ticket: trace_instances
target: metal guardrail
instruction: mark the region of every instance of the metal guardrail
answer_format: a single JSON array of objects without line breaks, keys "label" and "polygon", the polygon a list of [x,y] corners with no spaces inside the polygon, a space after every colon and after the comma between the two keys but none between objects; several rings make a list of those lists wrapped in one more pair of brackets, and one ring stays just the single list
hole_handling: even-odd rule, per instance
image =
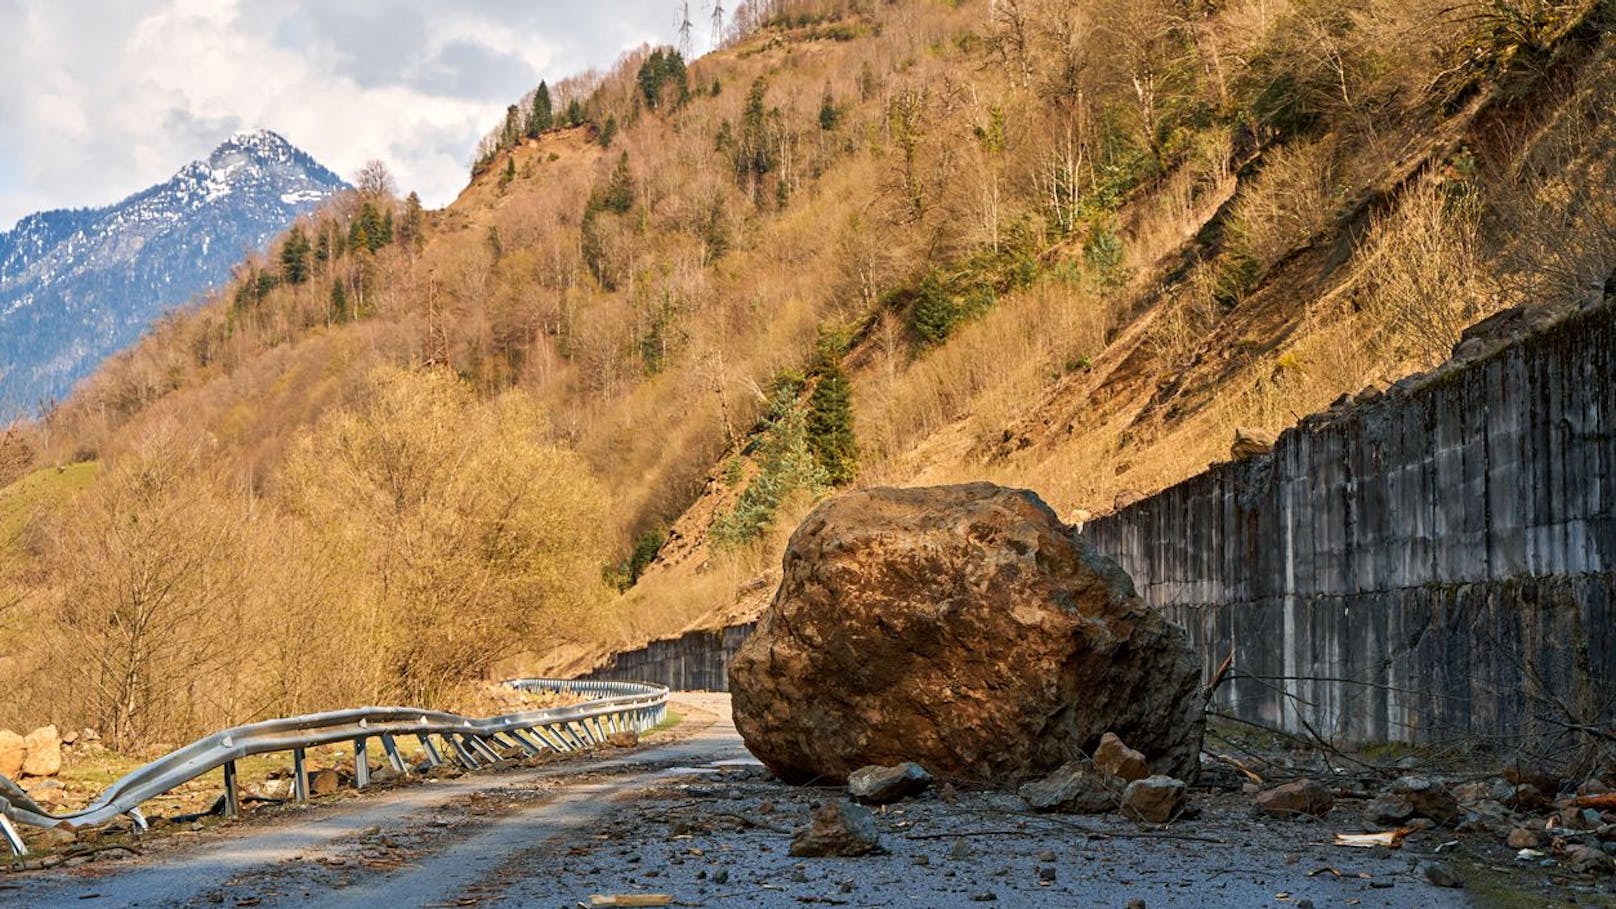
[{"label": "metal guardrail", "polygon": [[[224,769],[224,812],[233,816],[239,808],[235,761],[254,755],[287,751],[293,752],[294,797],[306,801],[309,791],[305,749],[352,741],[355,753],[355,786],[362,789],[369,783],[369,740],[379,739],[388,762],[400,773],[407,769],[395,739],[401,736],[416,736],[426,753],[426,766],[437,766],[447,757],[468,770],[501,760],[500,749],[516,749],[530,755],[573,752],[600,744],[615,732],[643,732],[661,723],[666,715],[668,688],[638,683],[532,679],[520,679],[505,684],[523,690],[593,696],[581,704],[513,713],[482,719],[404,707],[368,707],[264,721],[221,731],[177,750],[121,778],[83,811],[52,815],[9,780],[0,775],[0,833],[16,856],[27,852],[15,823],[51,828],[66,823],[75,828],[99,826],[126,814],[141,831],[147,826],[139,805],[216,769]],[[434,735],[446,746],[441,750],[433,740]]]}]

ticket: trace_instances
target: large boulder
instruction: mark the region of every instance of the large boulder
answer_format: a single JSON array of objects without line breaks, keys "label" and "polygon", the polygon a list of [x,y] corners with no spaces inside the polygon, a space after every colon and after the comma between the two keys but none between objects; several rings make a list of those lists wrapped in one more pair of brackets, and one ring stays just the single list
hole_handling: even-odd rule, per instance
[{"label": "large boulder", "polygon": [[24,745],[24,737],[10,730],[0,729],[0,775],[14,779],[20,776],[26,752]]},{"label": "large boulder", "polygon": [[751,751],[784,781],[840,781],[860,766],[915,760],[940,777],[1009,785],[1092,753],[1109,729],[1145,755],[1153,771],[1188,778],[1196,771],[1204,722],[1199,668],[1182,632],[1140,601],[1124,571],[1096,552],[1032,492],[973,484],[923,489],[869,489],[848,493],[817,508],[793,534],[785,556],[782,583],[770,608],[730,666],[735,722]]},{"label": "large boulder", "polygon": [[34,729],[24,737],[23,744],[25,751],[25,756],[21,769],[22,775],[45,777],[57,775],[62,765],[61,741],[57,726],[51,725]]}]

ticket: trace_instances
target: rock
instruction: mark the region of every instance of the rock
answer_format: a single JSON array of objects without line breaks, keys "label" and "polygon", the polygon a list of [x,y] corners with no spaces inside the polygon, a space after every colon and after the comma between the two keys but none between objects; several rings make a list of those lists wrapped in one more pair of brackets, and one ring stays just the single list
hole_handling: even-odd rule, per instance
[{"label": "rock", "polygon": [[812,812],[810,825],[797,833],[790,846],[790,855],[798,857],[859,856],[877,852],[880,848],[873,814],[867,808],[850,802],[834,802],[816,806]]},{"label": "rock", "polygon": [[920,765],[913,762],[904,762],[894,766],[870,765],[855,771],[848,778],[849,795],[857,801],[868,804],[884,804],[897,801],[905,797],[919,794],[929,786],[932,778]]},{"label": "rock", "polygon": [[1504,779],[1514,786],[1530,785],[1546,797],[1551,797],[1558,792],[1563,781],[1562,775],[1551,767],[1532,763],[1523,759],[1511,762],[1504,770]]},{"label": "rock", "polygon": [[1143,754],[1129,747],[1117,736],[1111,732],[1106,732],[1102,736],[1094,754],[1093,763],[1095,768],[1101,772],[1118,778],[1126,782],[1142,779],[1150,775],[1149,765]]},{"label": "rock", "polygon": [[1548,797],[1536,786],[1530,783],[1524,783],[1517,785],[1508,785],[1509,792],[1503,800],[1504,804],[1514,809],[1524,811],[1531,811],[1548,808],[1552,804],[1552,800]]},{"label": "rock", "polygon": [[1435,886],[1443,888],[1457,888],[1462,887],[1462,882],[1446,864],[1438,862],[1431,862],[1425,864],[1422,870],[1426,879]]},{"label": "rock", "polygon": [[1122,812],[1133,819],[1155,823],[1166,823],[1174,818],[1184,807],[1187,794],[1187,786],[1183,781],[1162,775],[1157,775],[1129,783],[1124,792],[1122,802]]},{"label": "rock", "polygon": [[609,746],[617,748],[630,748],[635,747],[640,743],[639,734],[632,730],[624,730],[608,735],[606,742]]},{"label": "rock", "polygon": [[1310,779],[1300,779],[1259,793],[1254,801],[1257,812],[1278,817],[1293,817],[1301,815],[1322,816],[1334,806],[1334,797],[1331,791],[1321,783]]},{"label": "rock", "polygon": [[72,845],[78,842],[78,836],[71,826],[64,824],[44,829],[38,836],[37,845],[47,849],[57,849]]},{"label": "rock", "polygon": [[25,754],[22,736],[9,730],[0,729],[0,776],[14,779],[20,776]]},{"label": "rock", "polygon": [[1510,831],[1506,839],[1506,844],[1511,848],[1518,849],[1534,849],[1539,847],[1542,842],[1541,836],[1535,831],[1529,828],[1517,827]]},{"label": "rock", "polygon": [[23,740],[25,755],[21,770],[24,776],[48,777],[56,775],[61,770],[61,740],[56,726],[50,725],[33,730],[26,735]]},{"label": "rock", "polygon": [[1572,871],[1578,873],[1591,873],[1604,874],[1611,873],[1614,866],[1612,858],[1599,849],[1584,845],[1572,845],[1566,849],[1566,865]]},{"label": "rock", "polygon": [[1136,899],[1130,899],[1126,905],[1126,909],[1147,909],[1147,903],[1142,899]]},{"label": "rock", "polygon": [[983,484],[920,489],[868,489],[848,493],[818,507],[794,533],[785,556],[782,582],[773,603],[729,667],[735,721],[750,750],[783,781],[841,780],[860,766],[915,760],[936,775],[994,783],[1048,772],[1094,748],[1110,729],[1145,755],[1153,770],[1183,777],[1196,771],[1204,721],[1199,663],[1181,631],[1139,600],[1127,575],[1064,524],[1035,494]]},{"label": "rock", "polygon": [[1118,492],[1113,499],[1113,511],[1119,511],[1146,499],[1145,494],[1137,489],[1127,488]]},{"label": "rock", "polygon": [[1377,797],[1368,803],[1364,810],[1367,821],[1373,826],[1400,826],[1415,816],[1415,808],[1409,800],[1399,795],[1388,793]]},{"label": "rock", "polygon": [[1429,818],[1441,825],[1453,825],[1460,817],[1459,806],[1452,794],[1440,783],[1427,777],[1410,775],[1398,778],[1391,786],[1389,793],[1371,803],[1371,816],[1381,823],[1401,823],[1413,817]]},{"label": "rock", "polygon": [[1020,787],[1019,794],[1033,811],[1090,814],[1104,813],[1120,807],[1124,784],[1116,777],[1101,773],[1088,763],[1079,761],[1064,765],[1042,780],[1027,783]]},{"label": "rock", "polygon": [[323,796],[336,793],[341,787],[341,781],[337,771],[330,769],[323,769],[309,775],[308,788],[310,796]]},{"label": "rock", "polygon": [[1272,451],[1276,441],[1275,433],[1261,429],[1236,428],[1234,438],[1230,451],[1233,460],[1243,460],[1268,454]]}]

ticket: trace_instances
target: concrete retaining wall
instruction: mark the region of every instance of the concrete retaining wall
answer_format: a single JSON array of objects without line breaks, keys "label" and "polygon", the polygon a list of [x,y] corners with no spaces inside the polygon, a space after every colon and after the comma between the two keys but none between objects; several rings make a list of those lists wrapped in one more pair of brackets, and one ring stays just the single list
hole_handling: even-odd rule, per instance
[{"label": "concrete retaining wall", "polygon": [[655,641],[640,649],[615,654],[607,664],[582,677],[589,680],[616,681],[637,681],[665,685],[674,690],[728,691],[728,663],[754,626],[746,624],[715,631],[697,631],[675,638]]},{"label": "concrete retaining wall", "polygon": [[1459,736],[1509,738],[1554,730],[1552,698],[1587,717],[1610,716],[1616,657],[1613,570],[1616,566],[1616,322],[1606,306],[1412,391],[1285,433],[1269,457],[1217,467],[1085,527],[1086,537],[1129,570],[1143,598],[1188,628],[1210,672],[1232,651],[1242,676],[1220,691],[1220,705],[1240,717],[1350,740],[1434,741]]}]

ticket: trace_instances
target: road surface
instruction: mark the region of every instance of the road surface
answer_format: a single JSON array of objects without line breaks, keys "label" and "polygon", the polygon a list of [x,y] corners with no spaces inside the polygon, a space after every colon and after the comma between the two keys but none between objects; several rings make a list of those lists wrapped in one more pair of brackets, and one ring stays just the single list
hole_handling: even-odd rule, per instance
[{"label": "road surface", "polygon": [[683,906],[798,907],[809,905],[952,907],[983,905],[1122,908],[1141,898],[1150,909],[1240,907],[1352,906],[1356,909],[1446,909],[1470,905],[1463,890],[1438,889],[1425,882],[1417,849],[1375,852],[1331,847],[1327,825],[1255,821],[1246,812],[1216,811],[1164,831],[1144,831],[1120,819],[1030,816],[1016,798],[998,793],[960,793],[953,801],[932,797],[893,807],[878,817],[886,855],[848,859],[795,859],[788,854],[790,831],[805,822],[811,801],[840,797],[836,791],[785,787],[767,778],[750,758],[730,722],[727,696],[684,694],[673,708],[686,717],[675,739],[614,756],[576,760],[539,769],[476,774],[371,793],[360,798],[262,817],[203,834],[166,837],[139,859],[0,878],[0,907],[61,907],[389,907],[574,907],[596,894],[667,893]]}]

